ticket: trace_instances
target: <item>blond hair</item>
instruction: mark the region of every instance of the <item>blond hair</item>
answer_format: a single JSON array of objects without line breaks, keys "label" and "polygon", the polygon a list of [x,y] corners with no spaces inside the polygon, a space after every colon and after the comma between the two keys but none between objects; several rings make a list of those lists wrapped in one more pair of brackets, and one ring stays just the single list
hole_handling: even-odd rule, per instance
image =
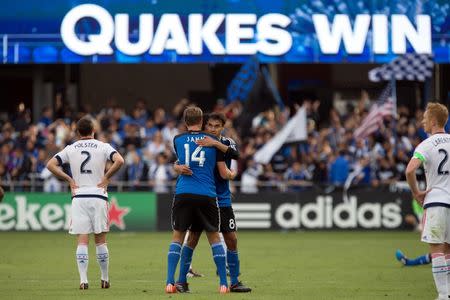
[{"label": "blond hair", "polygon": [[428,116],[431,118],[435,118],[436,122],[439,127],[444,127],[447,122],[448,118],[448,109],[443,105],[439,103],[433,102],[435,103],[428,103],[426,110],[428,112]]},{"label": "blond hair", "polygon": [[195,106],[190,106],[185,109],[183,114],[183,118],[187,126],[200,125],[202,125],[203,117],[203,113],[201,109],[199,107]]}]

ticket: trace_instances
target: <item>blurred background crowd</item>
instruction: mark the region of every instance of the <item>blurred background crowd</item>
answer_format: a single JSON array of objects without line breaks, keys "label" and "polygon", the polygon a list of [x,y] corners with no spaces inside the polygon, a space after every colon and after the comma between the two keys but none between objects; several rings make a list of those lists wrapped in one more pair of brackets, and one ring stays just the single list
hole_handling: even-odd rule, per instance
[{"label": "blurred background crowd", "polygon": [[[281,110],[276,106],[253,116],[250,129],[241,122],[246,113],[238,100],[228,104],[219,98],[212,111],[223,113],[227,118],[223,135],[236,141],[240,154],[235,188],[247,193],[254,193],[261,189],[289,191],[300,191],[320,186],[381,186],[405,180],[404,171],[414,149],[427,136],[421,125],[423,110],[410,111],[406,106],[398,106],[396,118],[386,118],[378,131],[364,139],[355,140],[353,133],[367,114],[370,107],[368,94],[363,91],[359,102],[340,108],[330,108],[327,114],[319,113],[320,99],[302,99],[290,108]],[[0,178],[6,187],[12,182],[20,181],[23,189],[33,184],[46,191],[61,191],[61,182],[51,176],[45,167],[47,160],[76,139],[75,124],[80,117],[90,114],[97,122],[96,139],[109,143],[125,157],[126,165],[114,178],[114,183],[127,190],[152,190],[156,192],[170,191],[176,178],[172,168],[175,157],[172,148],[173,137],[186,129],[181,119],[184,108],[193,103],[183,98],[170,110],[159,108],[150,111],[145,100],[139,99],[130,111],[111,103],[99,111],[91,111],[87,108],[77,112],[62,103],[53,108],[45,107],[38,122],[32,123],[29,109],[22,104],[18,106],[15,115],[2,122],[0,138]],[[284,145],[273,157],[270,163],[263,165],[254,161],[253,155],[283,127],[301,104],[307,109],[307,141]],[[65,171],[70,172],[70,168],[64,165]]]}]

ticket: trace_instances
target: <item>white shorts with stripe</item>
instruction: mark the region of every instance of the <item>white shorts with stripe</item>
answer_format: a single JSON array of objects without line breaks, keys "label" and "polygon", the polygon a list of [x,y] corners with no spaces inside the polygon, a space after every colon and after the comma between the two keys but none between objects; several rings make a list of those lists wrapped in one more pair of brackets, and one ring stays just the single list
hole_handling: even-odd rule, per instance
[{"label": "white shorts with stripe", "polygon": [[421,237],[421,241],[426,243],[433,244],[441,244],[446,243],[450,244],[450,208],[442,206],[433,206],[427,208],[424,213],[423,220],[423,229]]},{"label": "white shorts with stripe", "polygon": [[85,198],[77,197],[72,198],[71,216],[71,220],[69,228],[69,234],[88,234],[92,233],[97,234],[104,232],[108,232],[109,230],[108,205],[109,207],[108,201],[99,198],[91,197],[93,198],[83,197]]}]

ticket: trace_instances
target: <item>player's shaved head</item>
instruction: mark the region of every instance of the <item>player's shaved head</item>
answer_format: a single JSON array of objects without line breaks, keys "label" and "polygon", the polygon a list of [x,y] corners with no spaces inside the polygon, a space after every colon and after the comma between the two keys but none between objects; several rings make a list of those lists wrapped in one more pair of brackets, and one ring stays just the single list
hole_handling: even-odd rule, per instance
[{"label": "player's shaved head", "polygon": [[92,120],[88,117],[82,117],[77,123],[77,127],[76,125],[77,131],[81,137],[91,136],[93,133],[94,129],[94,125]]},{"label": "player's shaved head", "polygon": [[444,127],[447,122],[448,118],[448,109],[443,105],[439,103],[428,103],[426,110],[429,117],[435,119],[437,123],[436,125],[439,127]]},{"label": "player's shaved head", "polygon": [[201,125],[203,121],[203,113],[201,109],[199,107],[195,106],[189,106],[184,110],[183,117],[185,122],[187,126]]}]

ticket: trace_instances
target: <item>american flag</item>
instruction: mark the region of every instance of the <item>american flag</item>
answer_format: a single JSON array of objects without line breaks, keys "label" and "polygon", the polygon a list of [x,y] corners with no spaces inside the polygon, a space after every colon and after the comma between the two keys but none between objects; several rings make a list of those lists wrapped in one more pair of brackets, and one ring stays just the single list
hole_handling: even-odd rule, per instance
[{"label": "american flag", "polygon": [[376,103],[371,106],[369,113],[364,119],[354,133],[354,137],[356,140],[365,138],[376,131],[377,131],[386,116],[396,116],[396,104],[392,96],[393,88],[392,83],[388,83],[380,95]]}]

